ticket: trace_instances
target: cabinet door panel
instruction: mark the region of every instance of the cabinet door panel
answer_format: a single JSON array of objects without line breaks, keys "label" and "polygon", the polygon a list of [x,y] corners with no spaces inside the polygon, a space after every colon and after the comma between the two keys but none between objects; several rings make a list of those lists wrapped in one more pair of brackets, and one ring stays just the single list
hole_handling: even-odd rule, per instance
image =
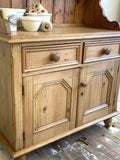
[{"label": "cabinet door panel", "polygon": [[117,77],[117,73],[118,65],[119,61],[114,61],[110,62],[104,62],[100,64],[94,65],[90,65],[82,68],[81,71],[80,81],[79,92],[78,108],[77,117],[77,126],[87,123],[101,117],[106,115],[112,112],[113,110],[113,105],[115,93],[116,83]]},{"label": "cabinet door panel", "polygon": [[69,120],[70,116],[69,112],[70,108],[71,100],[71,92],[72,86],[69,85],[66,81],[61,79],[56,81],[42,83],[42,85],[40,84],[35,85],[34,88],[34,96],[33,94],[34,100],[33,99],[34,103],[34,127],[35,131],[39,130],[40,128],[40,127],[51,124],[55,125],[54,122],[66,121]]},{"label": "cabinet door panel", "polygon": [[25,147],[26,147],[44,140],[55,136],[68,130],[75,127],[75,118],[77,97],[78,77],[77,79],[79,70],[75,68],[75,70],[64,71],[46,74],[29,77],[28,77],[24,79],[25,91],[25,96],[24,100],[25,106],[24,114],[25,120],[25,132],[26,138]]}]

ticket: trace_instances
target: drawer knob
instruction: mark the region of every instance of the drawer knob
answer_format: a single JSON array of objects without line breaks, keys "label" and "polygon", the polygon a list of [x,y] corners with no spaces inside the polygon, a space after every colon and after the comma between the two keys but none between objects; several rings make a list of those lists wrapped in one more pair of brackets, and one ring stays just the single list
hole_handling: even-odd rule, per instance
[{"label": "drawer knob", "polygon": [[87,87],[87,82],[81,82],[81,86],[83,87]]},{"label": "drawer knob", "polygon": [[50,57],[51,60],[57,62],[60,60],[60,54],[56,53],[52,53]]},{"label": "drawer knob", "polygon": [[111,53],[111,49],[109,48],[103,48],[102,53],[103,54],[109,55]]}]

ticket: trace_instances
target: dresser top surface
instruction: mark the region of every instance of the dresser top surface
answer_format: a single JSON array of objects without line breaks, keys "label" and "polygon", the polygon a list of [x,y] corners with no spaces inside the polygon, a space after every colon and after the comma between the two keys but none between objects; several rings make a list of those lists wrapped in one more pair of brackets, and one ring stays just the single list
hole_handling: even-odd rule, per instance
[{"label": "dresser top surface", "polygon": [[9,42],[10,43],[14,43],[31,42],[46,41],[63,40],[83,39],[88,39],[101,38],[120,37],[120,31],[109,30],[103,29],[90,28],[81,26],[69,26],[65,25],[67,26],[54,26],[52,32],[27,32],[22,30],[16,31],[18,32],[13,32],[9,35],[4,35],[6,34],[1,35],[0,33],[0,40],[4,40]]}]

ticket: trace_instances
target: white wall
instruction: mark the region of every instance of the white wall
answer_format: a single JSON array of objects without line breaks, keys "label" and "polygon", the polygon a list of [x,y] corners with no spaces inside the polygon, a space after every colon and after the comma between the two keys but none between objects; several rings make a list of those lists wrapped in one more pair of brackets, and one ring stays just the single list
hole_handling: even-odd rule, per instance
[{"label": "white wall", "polygon": [[120,0],[101,0],[101,5],[103,9],[104,7],[104,13],[108,18],[111,22],[112,21],[115,20],[120,21]]}]

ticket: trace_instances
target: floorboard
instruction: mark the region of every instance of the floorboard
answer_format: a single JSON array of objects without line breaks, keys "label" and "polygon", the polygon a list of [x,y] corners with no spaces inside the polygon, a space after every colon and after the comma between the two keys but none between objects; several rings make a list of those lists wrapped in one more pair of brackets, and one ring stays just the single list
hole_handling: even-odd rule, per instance
[{"label": "floorboard", "polygon": [[[32,152],[27,155],[27,160],[120,160],[120,115],[118,116],[113,118],[113,120],[111,125],[107,130],[104,126],[104,123],[102,122],[83,130],[74,134],[73,134],[53,143],[43,147],[33,152]],[[0,142],[0,160],[12,160],[12,159],[5,149]],[[120,101],[118,104],[118,110],[120,110]]]}]

